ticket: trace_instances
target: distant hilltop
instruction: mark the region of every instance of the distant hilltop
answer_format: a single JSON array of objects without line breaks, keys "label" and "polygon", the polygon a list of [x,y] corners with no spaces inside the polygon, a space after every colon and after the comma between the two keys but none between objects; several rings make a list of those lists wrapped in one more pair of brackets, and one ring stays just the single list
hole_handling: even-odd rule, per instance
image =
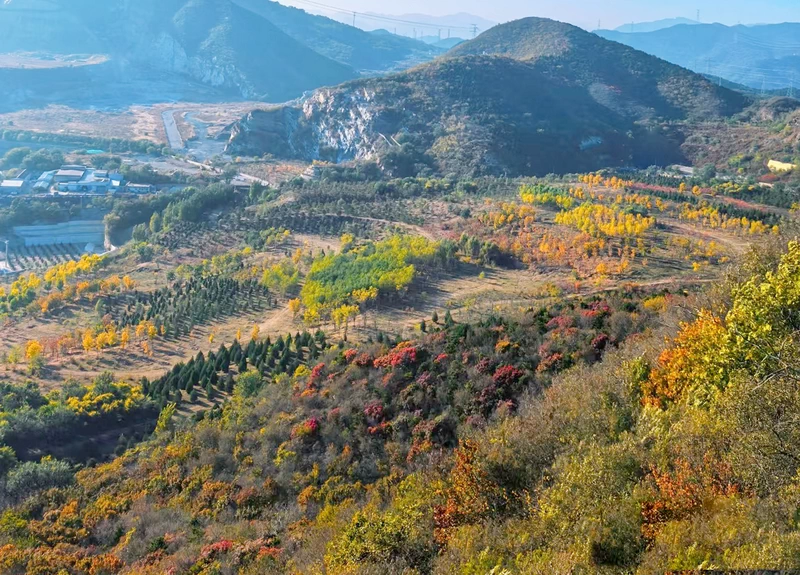
[{"label": "distant hilltop", "polygon": [[689,25],[681,24],[648,32],[631,32],[623,27],[616,31],[608,30],[597,30],[597,35],[632,47],[707,76],[721,79],[766,93],[784,89],[784,95],[792,95],[800,77],[800,23],[788,23],[752,26],[727,26],[720,24],[700,24]]},{"label": "distant hilltop", "polygon": [[696,20],[681,17],[664,19],[649,22],[624,24],[613,31],[625,33],[643,33],[652,32],[680,25],[695,25],[700,23]]}]

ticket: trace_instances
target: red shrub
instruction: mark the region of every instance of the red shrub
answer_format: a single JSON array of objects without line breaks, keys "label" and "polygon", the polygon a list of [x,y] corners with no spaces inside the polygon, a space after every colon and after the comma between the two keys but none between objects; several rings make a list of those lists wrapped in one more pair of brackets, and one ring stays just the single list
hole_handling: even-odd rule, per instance
[{"label": "red shrub", "polygon": [[221,540],[219,541],[204,547],[201,552],[201,557],[205,559],[213,558],[220,554],[229,552],[233,546],[233,542],[229,540]]},{"label": "red shrub", "polygon": [[375,401],[366,405],[364,409],[364,413],[367,418],[374,421],[381,421],[384,416],[384,407],[380,401]]},{"label": "red shrub", "polygon": [[523,376],[525,373],[511,365],[504,365],[497,369],[493,377],[493,381],[499,386],[508,386],[517,383]]},{"label": "red shrub", "polygon": [[320,379],[325,368],[326,367],[324,363],[320,363],[314,367],[311,371],[309,382],[316,382]]},{"label": "red shrub", "polygon": [[566,316],[557,316],[549,321],[546,325],[547,328],[551,330],[556,329],[563,329],[569,327],[573,325],[573,318]]},{"label": "red shrub", "polygon": [[563,354],[559,353],[555,353],[551,355],[543,358],[541,362],[537,368],[537,372],[542,373],[555,370],[560,366],[564,358]]},{"label": "red shrub", "polygon": [[320,422],[317,417],[311,417],[304,422],[295,426],[292,430],[291,435],[292,438],[309,438],[315,436],[319,430]]},{"label": "red shrub", "polygon": [[368,367],[372,365],[374,359],[370,355],[366,353],[362,353],[356,357],[353,363],[359,367]]},{"label": "red shrub", "polygon": [[482,374],[488,374],[492,372],[494,368],[494,363],[488,358],[482,358],[476,366],[477,371]]},{"label": "red shrub", "polygon": [[604,333],[600,333],[592,340],[591,344],[592,348],[598,352],[602,352],[606,347],[609,341],[609,337]]},{"label": "red shrub", "polygon": [[384,356],[375,359],[373,363],[376,368],[392,368],[416,364],[418,351],[416,347],[412,346],[410,342],[403,342],[396,347]]}]

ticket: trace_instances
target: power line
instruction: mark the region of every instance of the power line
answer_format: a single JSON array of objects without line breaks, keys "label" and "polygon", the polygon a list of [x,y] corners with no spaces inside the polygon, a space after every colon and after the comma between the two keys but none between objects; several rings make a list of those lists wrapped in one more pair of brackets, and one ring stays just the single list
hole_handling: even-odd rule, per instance
[{"label": "power line", "polygon": [[467,26],[434,24],[409,20],[388,16],[384,16],[349,10],[333,6],[312,0],[292,0],[295,2],[338,13],[356,16],[367,19],[400,24],[414,25],[426,28],[435,29],[441,26],[453,29],[471,31],[478,29],[476,25]]}]

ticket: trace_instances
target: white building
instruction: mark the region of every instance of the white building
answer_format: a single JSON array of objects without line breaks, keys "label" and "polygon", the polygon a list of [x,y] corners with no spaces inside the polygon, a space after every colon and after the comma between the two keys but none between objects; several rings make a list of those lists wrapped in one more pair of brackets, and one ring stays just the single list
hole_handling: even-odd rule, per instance
[{"label": "white building", "polygon": [[0,180],[0,194],[10,194],[14,195],[22,193],[24,189],[25,185],[25,180],[19,179]]},{"label": "white building", "polygon": [[47,245],[72,244],[83,246],[89,244],[97,246],[105,246],[105,227],[103,221],[76,220],[62,223],[45,225],[17,226],[13,228],[14,234],[23,240],[25,247]]}]

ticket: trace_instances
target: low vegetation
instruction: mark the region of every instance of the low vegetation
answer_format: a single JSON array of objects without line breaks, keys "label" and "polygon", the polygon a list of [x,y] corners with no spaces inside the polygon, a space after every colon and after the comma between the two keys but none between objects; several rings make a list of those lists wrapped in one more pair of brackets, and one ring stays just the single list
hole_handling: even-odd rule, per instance
[{"label": "low vegetation", "polygon": [[[405,178],[375,182],[338,173],[332,182],[287,182],[277,189],[240,193],[223,184],[117,204],[107,220],[113,229],[133,228],[133,241],[116,254],[60,264],[4,286],[7,338],[0,409],[0,570],[15,573],[68,571],[72,573],[431,573],[649,572],[698,568],[794,567],[792,373],[794,368],[793,285],[798,282],[800,246],[788,240],[794,217],[786,208],[760,206],[687,177],[655,182],[648,174],[597,173],[539,180]],[[758,254],[729,269],[751,242],[759,242]],[[699,297],[694,287],[706,283],[716,286]]]}]

